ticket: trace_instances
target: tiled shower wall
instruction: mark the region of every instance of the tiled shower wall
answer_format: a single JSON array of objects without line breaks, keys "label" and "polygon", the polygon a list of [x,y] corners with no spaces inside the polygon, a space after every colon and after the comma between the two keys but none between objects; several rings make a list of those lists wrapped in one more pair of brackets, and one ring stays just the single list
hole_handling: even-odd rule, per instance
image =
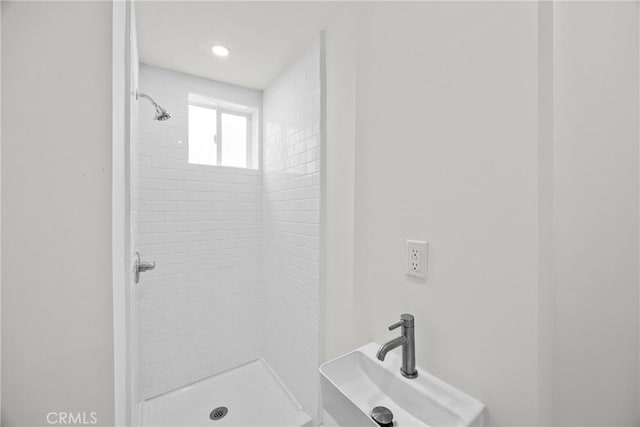
[{"label": "tiled shower wall", "polygon": [[[316,418],[318,401],[319,323],[320,166],[321,122],[320,40],[315,40],[263,93],[144,65],[140,66],[140,89],[153,97],[174,115],[168,122],[153,121],[153,107],[144,101],[140,102],[139,123],[140,135],[137,153],[138,175],[134,192],[137,209],[139,249],[144,259],[158,262],[155,270],[144,274],[136,288],[138,399],[149,398],[260,357],[265,358],[308,413]],[[262,170],[254,170],[187,164],[187,109],[189,92],[262,109],[264,116],[263,127]]]},{"label": "tiled shower wall", "polygon": [[264,333],[266,358],[310,416],[317,416],[319,344],[320,201],[321,109],[320,39],[311,43],[297,59],[263,93],[264,126],[263,149],[263,216],[265,236],[266,323],[267,327]]},{"label": "tiled shower wall", "polygon": [[262,227],[261,212],[262,198],[261,173],[256,170],[188,164],[187,159],[187,113],[189,92],[257,108],[261,108],[261,92],[233,86],[149,66],[140,65],[140,90],[150,95],[173,115],[165,122],[154,121],[154,108],[144,100],[139,100],[139,144],[137,148],[138,177],[134,177],[134,203],[137,207],[139,249],[143,259],[157,261],[157,269],[143,274],[141,282],[135,286],[136,294],[138,385],[138,399],[146,399],[260,357],[259,327],[262,323]]}]

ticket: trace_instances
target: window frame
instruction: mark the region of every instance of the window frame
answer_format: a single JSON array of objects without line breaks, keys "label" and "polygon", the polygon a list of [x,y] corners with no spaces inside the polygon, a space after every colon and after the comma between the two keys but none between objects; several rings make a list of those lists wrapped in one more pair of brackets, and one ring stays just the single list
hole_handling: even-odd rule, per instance
[{"label": "window frame", "polygon": [[[246,111],[240,111],[236,109],[220,106],[215,103],[197,100],[189,98],[188,102],[188,106],[194,106],[208,109],[216,111],[216,123],[217,127],[214,142],[216,146],[216,164],[211,166],[231,167],[245,169],[252,169],[251,165],[253,157],[253,142],[252,127],[253,113]],[[223,129],[222,118],[222,114],[226,114],[244,117],[246,120],[246,137],[245,141],[246,149],[246,153],[245,166],[238,166],[224,165],[222,162],[222,127]],[[190,146],[189,135],[187,135],[187,150]]]}]

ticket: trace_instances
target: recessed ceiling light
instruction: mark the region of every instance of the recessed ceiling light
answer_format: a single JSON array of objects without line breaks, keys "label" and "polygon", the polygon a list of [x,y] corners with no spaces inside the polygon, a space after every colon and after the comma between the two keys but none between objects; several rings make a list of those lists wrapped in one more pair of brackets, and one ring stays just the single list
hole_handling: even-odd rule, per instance
[{"label": "recessed ceiling light", "polygon": [[213,45],[211,48],[212,53],[216,55],[221,57],[225,57],[229,55],[231,50],[227,47],[223,45]]}]

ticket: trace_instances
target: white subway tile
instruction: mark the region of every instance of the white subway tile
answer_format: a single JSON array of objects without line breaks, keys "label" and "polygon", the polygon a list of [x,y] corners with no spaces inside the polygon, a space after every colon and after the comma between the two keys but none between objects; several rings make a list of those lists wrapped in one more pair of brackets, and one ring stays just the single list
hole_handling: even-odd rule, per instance
[{"label": "white subway tile", "polygon": [[[265,239],[265,266],[267,314],[266,322],[269,326],[264,337],[266,358],[310,415],[316,415],[317,395],[319,280],[319,206],[320,192],[310,187],[319,185],[319,179],[314,178],[319,174],[319,124],[320,98],[319,45],[316,40],[264,93],[263,178],[263,215]],[[291,318],[299,320],[292,325]]]}]

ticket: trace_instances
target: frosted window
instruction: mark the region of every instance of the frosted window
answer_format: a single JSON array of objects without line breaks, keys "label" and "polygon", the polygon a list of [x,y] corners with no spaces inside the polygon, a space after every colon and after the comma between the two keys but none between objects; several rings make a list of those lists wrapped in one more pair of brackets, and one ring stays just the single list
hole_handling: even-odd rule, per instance
[{"label": "frosted window", "polygon": [[221,116],[222,151],[221,155],[222,165],[238,167],[247,167],[247,117],[228,113],[222,113]]},{"label": "frosted window", "polygon": [[196,164],[213,165],[218,165],[216,138],[217,128],[217,111],[213,109],[200,107],[193,105],[189,105],[188,126],[188,162]]}]

